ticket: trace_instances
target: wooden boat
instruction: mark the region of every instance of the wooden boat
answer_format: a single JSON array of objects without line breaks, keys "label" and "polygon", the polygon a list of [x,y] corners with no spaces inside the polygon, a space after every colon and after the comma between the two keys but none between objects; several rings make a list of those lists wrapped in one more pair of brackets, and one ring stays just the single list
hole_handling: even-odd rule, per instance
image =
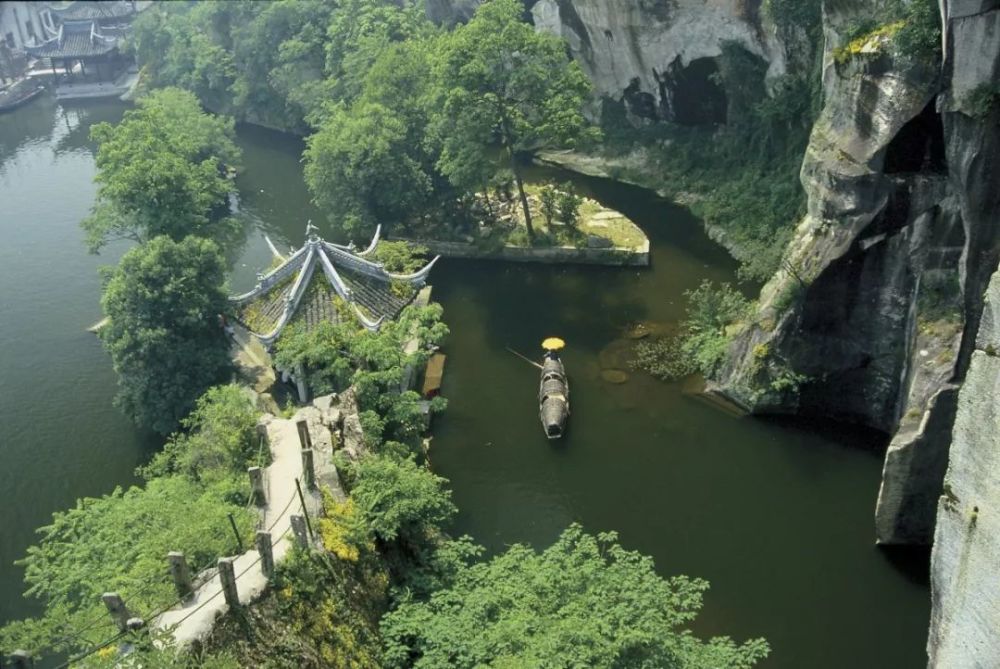
[{"label": "wooden boat", "polygon": [[[31,85],[19,86],[15,84],[9,90],[0,93],[0,113],[11,111],[29,102],[39,96],[45,90],[43,86],[39,85]],[[21,82],[27,84],[31,82]]]},{"label": "wooden boat", "polygon": [[[548,439],[557,439],[564,435],[566,421],[570,413],[569,396],[569,386],[563,363],[557,351],[562,348],[560,340],[554,340],[560,342],[560,346],[546,348],[541,367],[541,377],[539,391],[539,415],[543,428]],[[546,345],[553,340],[546,340]]]}]

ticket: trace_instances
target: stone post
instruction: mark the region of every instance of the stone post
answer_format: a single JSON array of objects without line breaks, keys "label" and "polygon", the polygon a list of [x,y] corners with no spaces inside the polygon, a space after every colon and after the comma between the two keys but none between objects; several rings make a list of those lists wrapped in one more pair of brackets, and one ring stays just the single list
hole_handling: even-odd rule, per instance
[{"label": "stone post", "polygon": [[240,606],[235,573],[234,570],[234,559],[226,557],[218,560],[218,569],[220,581],[225,599],[228,605],[232,608],[236,608]]},{"label": "stone post", "polygon": [[315,486],[314,451],[310,448],[305,448],[301,450],[302,467],[303,477],[306,489],[313,490]]},{"label": "stone post", "polygon": [[298,365],[295,371],[295,380],[297,392],[300,403],[304,404],[308,402],[309,398],[308,388],[305,369],[302,365]]},{"label": "stone post", "polygon": [[108,611],[120,632],[125,632],[127,628],[127,621],[131,616],[122,599],[117,593],[111,592],[102,594],[102,599]]},{"label": "stone post", "polygon": [[311,449],[312,447],[311,436],[309,432],[307,420],[301,420],[297,421],[296,425],[298,432],[300,443],[302,449]]},{"label": "stone post", "polygon": [[267,425],[263,424],[256,424],[256,431],[258,438],[264,440],[264,443],[269,444],[269,440],[267,428]]},{"label": "stone post", "polygon": [[302,547],[308,547],[308,539],[304,516],[300,515],[291,515],[290,518],[292,530],[297,544]]},{"label": "stone post", "polygon": [[191,582],[191,571],[188,567],[187,559],[184,554],[178,551],[172,551],[167,554],[167,562],[170,566],[170,577],[174,579],[174,587],[177,591],[177,596],[182,599],[186,599],[194,594],[194,587]]},{"label": "stone post", "polygon": [[255,466],[247,469],[251,487],[251,494],[255,502],[259,506],[263,506],[267,503],[264,480],[264,473],[261,467]]},{"label": "stone post", "polygon": [[32,658],[28,652],[23,650],[15,650],[10,658],[12,665],[11,664],[12,669],[30,669],[34,663]]},{"label": "stone post", "polygon": [[129,618],[126,624],[127,628],[131,632],[137,632],[141,630],[145,625],[145,621],[141,618],[137,617]]},{"label": "stone post", "polygon": [[274,562],[271,533],[264,531],[257,531],[256,536],[256,546],[261,559],[261,569],[263,574],[269,579],[273,576],[275,567]]}]

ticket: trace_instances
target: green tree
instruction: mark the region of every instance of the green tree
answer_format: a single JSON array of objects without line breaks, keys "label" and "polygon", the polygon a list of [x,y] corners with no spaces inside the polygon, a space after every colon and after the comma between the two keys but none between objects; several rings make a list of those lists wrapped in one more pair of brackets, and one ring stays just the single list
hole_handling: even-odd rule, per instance
[{"label": "green tree", "polygon": [[207,482],[221,476],[228,476],[235,472],[243,472],[249,466],[267,465],[259,460],[269,458],[269,449],[262,447],[256,432],[257,415],[246,393],[236,383],[209,388],[198,400],[193,411],[181,421],[182,432],[172,435],[162,451],[156,454],[150,463],[140,470],[147,479],[178,473],[200,482]]},{"label": "green tree", "polygon": [[163,233],[178,241],[191,232],[207,236],[224,236],[232,230],[230,225],[220,224],[216,214],[234,187],[224,174],[224,165],[234,165],[239,159],[239,151],[235,145],[233,120],[204,114],[193,94],[173,87],[155,92],[140,101],[137,109],[128,111],[118,126],[102,123],[91,128],[91,137],[100,144],[96,159],[98,190],[97,203],[91,216],[83,221],[88,246],[94,253],[110,241],[127,238],[140,243]]},{"label": "green tree", "polygon": [[335,220],[339,219],[346,232],[357,237],[370,235],[378,221],[387,224],[406,220],[412,210],[422,206],[430,191],[430,180],[420,164],[409,155],[408,129],[403,119],[389,107],[374,103],[363,103],[349,109],[341,108],[333,110],[318,132],[309,138],[305,155],[305,178],[318,206],[330,211]]},{"label": "green tree", "polygon": [[[414,451],[425,421],[418,393],[400,390],[408,370],[418,368],[426,362],[432,348],[441,342],[448,333],[448,328],[441,320],[442,308],[437,303],[424,307],[407,306],[396,320],[387,322],[376,332],[369,332],[351,320],[337,324],[323,323],[316,327],[308,329],[291,325],[276,343],[275,363],[286,369],[295,369],[301,366],[307,373],[310,385],[316,393],[339,391],[353,385],[357,394],[366,439],[370,447],[377,448],[387,441],[401,443]],[[404,346],[411,337],[417,337],[419,344],[416,351],[410,354],[404,353]],[[443,410],[446,404],[444,398],[435,398],[430,406],[433,412]]]},{"label": "green tree", "polygon": [[539,192],[540,210],[548,225],[550,225],[559,217],[559,195],[553,184],[545,184]]},{"label": "green tree", "polygon": [[107,591],[119,591],[135,614],[146,616],[172,602],[176,595],[172,584],[164,572],[164,554],[174,550],[183,551],[195,571],[213,565],[220,555],[231,554],[236,548],[228,516],[231,512],[243,537],[248,541],[255,515],[247,510],[248,491],[245,457],[207,458],[201,449],[231,449],[237,444],[245,444],[254,431],[256,416],[246,395],[235,386],[211,388],[198,402],[197,409],[185,423],[186,434],[174,436],[165,456],[156,457],[162,463],[200,462],[196,473],[183,467],[153,465],[142,470],[148,484],[143,487],[119,488],[104,497],[82,499],[71,509],[53,514],[53,523],[39,530],[40,538],[22,561],[29,594],[45,603],[44,615],[35,619],[14,622],[0,629],[0,648],[24,647],[37,655],[47,650],[80,650],[105,640],[115,632],[99,596]]},{"label": "green tree", "polygon": [[459,570],[451,586],[433,594],[428,602],[407,601],[383,618],[383,628],[386,667],[582,667],[684,669],[748,669],[768,655],[767,643],[759,639],[739,645],[725,637],[702,641],[683,628],[697,616],[707,582],[681,576],[665,579],[655,573],[652,558],[621,548],[614,533],[591,536],[574,524],[550,547],[539,554],[526,545],[516,545],[494,558]]},{"label": "green tree", "polygon": [[558,193],[557,204],[559,220],[569,226],[576,226],[579,222],[579,209],[584,199],[577,194],[571,182],[566,182],[562,186]]},{"label": "green tree", "polygon": [[398,459],[386,456],[370,455],[361,459],[355,467],[354,475],[357,481],[351,492],[354,503],[377,540],[384,544],[396,542],[408,546],[421,546],[436,538],[441,528],[453,518],[458,510],[451,501],[451,492],[446,488],[447,480],[435,475],[426,467],[419,465],[411,458]]},{"label": "green tree", "polygon": [[136,423],[164,434],[171,432],[191,409],[196,398],[208,387],[225,379],[231,368],[227,340],[217,322],[217,316],[225,311],[228,303],[223,288],[225,272],[224,262],[217,245],[212,241],[191,236],[180,242],[161,236],[129,251],[111,275],[102,298],[102,304],[109,321],[100,333],[119,377],[119,389],[116,402]]},{"label": "green tree", "polygon": [[351,101],[360,96],[368,71],[379,57],[393,45],[430,34],[433,30],[432,24],[427,20],[422,2],[410,0],[339,0],[337,10],[331,17],[326,36],[326,72],[332,83],[332,95],[335,100]]},{"label": "green tree", "polygon": [[443,146],[439,167],[455,184],[465,188],[477,188],[483,184],[483,175],[495,171],[488,151],[498,143],[506,156],[515,179],[529,236],[534,234],[518,153],[542,145],[572,146],[581,140],[594,137],[596,131],[588,127],[582,113],[582,107],[591,90],[590,83],[578,65],[569,59],[562,39],[537,32],[522,20],[524,5],[517,0],[490,0],[479,7],[474,17],[467,25],[459,27],[442,41],[440,57],[436,67],[436,80],[442,91],[438,132]]}]

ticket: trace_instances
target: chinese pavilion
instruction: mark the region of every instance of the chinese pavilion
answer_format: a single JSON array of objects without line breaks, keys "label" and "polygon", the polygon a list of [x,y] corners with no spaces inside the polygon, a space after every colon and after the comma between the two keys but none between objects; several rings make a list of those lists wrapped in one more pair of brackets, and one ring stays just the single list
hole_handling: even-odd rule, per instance
[{"label": "chinese pavilion", "polygon": [[120,43],[136,13],[133,3],[120,0],[105,2],[79,0],[63,7],[50,6],[42,15],[44,35],[41,41],[33,39],[24,46],[26,51],[31,57],[49,59],[54,74],[60,69],[63,73],[57,81],[56,97],[96,97],[119,95],[128,89],[120,81],[133,63],[131,59],[120,53]]},{"label": "chinese pavilion", "polygon": [[385,320],[394,318],[414,299],[418,288],[422,287],[438,257],[433,259],[418,271],[408,274],[398,274],[387,271],[382,264],[369,259],[378,244],[380,228],[376,232],[371,244],[363,251],[358,252],[352,247],[326,242],[315,233],[316,228],[308,224],[306,243],[285,259],[270,241],[266,240],[281,264],[265,274],[258,274],[257,285],[250,292],[230,298],[238,320],[269,350],[288,324],[301,320],[309,328],[323,321],[338,322],[346,316],[353,316],[368,330],[377,330]]}]

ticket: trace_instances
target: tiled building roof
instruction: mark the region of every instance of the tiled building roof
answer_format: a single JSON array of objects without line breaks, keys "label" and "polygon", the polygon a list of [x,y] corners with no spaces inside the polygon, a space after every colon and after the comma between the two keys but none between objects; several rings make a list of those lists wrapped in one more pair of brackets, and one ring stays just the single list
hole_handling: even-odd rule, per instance
[{"label": "tiled building roof", "polygon": [[387,319],[395,318],[412,300],[418,287],[423,286],[437,257],[415,273],[405,275],[388,272],[381,264],[365,258],[374,250],[378,240],[378,231],[367,250],[357,253],[352,248],[326,242],[311,233],[304,246],[267,274],[259,277],[258,285],[246,294],[231,298],[237,317],[265,346],[271,346],[290,322],[301,322],[310,328],[324,321],[337,323],[344,318],[356,318],[366,329],[375,330]]},{"label": "tiled building roof", "polygon": [[60,26],[57,35],[39,44],[35,43],[26,45],[25,50],[34,57],[47,58],[84,58],[104,55],[109,53],[117,47],[118,41],[117,37],[112,37],[102,34],[96,21],[66,21]]}]

